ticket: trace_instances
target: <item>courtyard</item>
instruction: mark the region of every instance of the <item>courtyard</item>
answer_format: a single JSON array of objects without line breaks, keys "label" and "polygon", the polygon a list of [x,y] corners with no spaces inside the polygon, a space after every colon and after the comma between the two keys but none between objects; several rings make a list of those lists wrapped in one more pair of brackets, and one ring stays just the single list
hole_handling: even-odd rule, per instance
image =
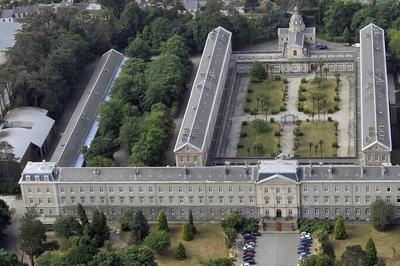
[{"label": "courtyard", "polygon": [[[304,157],[350,157],[355,156],[356,129],[356,99],[355,74],[329,75],[314,73],[300,75],[288,74],[281,74],[279,82],[270,79],[260,83],[251,83],[248,75],[242,73],[237,77],[232,95],[232,101],[235,106],[227,115],[225,127],[223,134],[223,143],[220,147],[217,157],[222,158],[245,158],[249,157],[268,158],[281,153],[291,156]],[[280,135],[273,133],[259,135],[253,130],[249,137],[242,123],[250,123],[255,120],[274,121],[277,128],[274,132],[280,131]],[[277,113],[268,108],[267,114],[262,111],[260,98],[265,97],[272,97],[267,93],[276,89],[279,93],[275,97],[274,106],[286,106]],[[254,150],[254,141],[263,143],[264,152]],[[316,92],[321,94],[319,106],[314,101],[314,111],[313,113],[313,97]],[[295,136],[295,129],[299,127],[300,120],[303,136]],[[306,107],[310,111],[299,110],[299,103]],[[249,112],[249,108],[255,108],[259,112]],[[284,119],[288,117],[293,119],[289,122]],[[300,101],[300,95],[304,96],[304,100]],[[310,143],[312,143],[312,150],[310,156]],[[245,131],[246,138],[242,138]],[[257,109],[257,96],[259,100]]]}]

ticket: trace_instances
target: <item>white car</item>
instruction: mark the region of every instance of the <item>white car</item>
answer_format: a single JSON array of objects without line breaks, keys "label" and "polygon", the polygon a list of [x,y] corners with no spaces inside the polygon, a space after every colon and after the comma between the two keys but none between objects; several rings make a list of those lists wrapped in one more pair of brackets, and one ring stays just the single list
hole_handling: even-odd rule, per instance
[{"label": "white car", "polygon": [[354,43],[352,46],[352,47],[359,48],[360,47],[360,43]]},{"label": "white car", "polygon": [[241,266],[250,266],[250,264],[246,262],[244,263],[242,263]]}]

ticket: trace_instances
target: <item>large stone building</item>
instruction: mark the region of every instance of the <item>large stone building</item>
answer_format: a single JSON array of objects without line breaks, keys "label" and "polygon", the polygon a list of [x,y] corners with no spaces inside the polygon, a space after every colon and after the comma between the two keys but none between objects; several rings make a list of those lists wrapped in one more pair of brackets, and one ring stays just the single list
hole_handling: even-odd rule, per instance
[{"label": "large stone building", "polygon": [[363,157],[362,159],[365,164],[372,165],[378,165],[384,163],[390,163],[390,153],[392,149],[391,140],[390,118],[389,111],[388,86],[386,66],[385,39],[384,30],[373,24],[370,24],[360,30],[360,72],[361,94],[361,137]]},{"label": "large stone building", "polygon": [[[141,209],[149,220],[155,220],[159,211],[164,209],[170,221],[182,221],[186,219],[188,210],[193,209],[195,220],[220,221],[228,211],[237,211],[248,217],[267,218],[278,217],[334,219],[340,215],[350,220],[369,220],[370,204],[379,197],[395,205],[396,218],[400,221],[400,166],[390,166],[390,125],[388,121],[389,114],[387,110],[387,85],[383,31],[371,23],[361,31],[361,94],[362,116],[361,127],[362,135],[371,138],[363,144],[361,152],[364,159],[358,164],[342,162],[342,165],[332,165],[328,163],[299,165],[298,161],[278,159],[260,162],[256,165],[248,165],[232,166],[228,163],[222,166],[205,166],[216,121],[222,88],[226,89],[225,82],[230,62],[231,49],[230,45],[231,33],[220,27],[210,33],[207,41],[175,147],[176,167],[108,167],[100,168],[72,167],[53,162],[28,163],[21,176],[20,182],[24,206],[29,207],[36,206],[42,216],[51,218],[67,214],[76,215],[78,203],[82,204],[90,216],[96,208],[105,213],[109,219],[116,220],[128,208]],[[122,59],[121,55],[114,54],[118,58]]]},{"label": "large stone building", "polygon": [[159,211],[164,209],[170,221],[182,221],[187,219],[188,210],[193,209],[195,220],[212,221],[220,221],[228,211],[237,211],[246,216],[259,218],[282,217],[296,217],[334,219],[340,215],[349,220],[369,220],[370,204],[378,197],[395,204],[396,218],[400,220],[400,166],[372,166],[366,167],[351,165],[299,166],[295,160],[262,161],[258,166],[227,166],[111,168],[82,168],[58,167],[53,163],[40,162],[28,164],[23,173],[20,182],[24,205],[28,207],[36,206],[41,216],[53,218],[59,215],[77,215],[77,203],[82,204],[90,216],[95,209],[100,209],[112,220],[117,220],[124,211],[131,208],[142,210],[149,220],[155,220]]},{"label": "large stone building", "polygon": [[177,166],[181,166],[185,165],[192,166],[200,166],[206,164],[209,149],[212,139],[223,90],[227,75],[231,54],[231,32],[219,27],[209,33],[204,49],[198,70],[192,88],[191,93],[183,120],[181,126],[174,150]]}]

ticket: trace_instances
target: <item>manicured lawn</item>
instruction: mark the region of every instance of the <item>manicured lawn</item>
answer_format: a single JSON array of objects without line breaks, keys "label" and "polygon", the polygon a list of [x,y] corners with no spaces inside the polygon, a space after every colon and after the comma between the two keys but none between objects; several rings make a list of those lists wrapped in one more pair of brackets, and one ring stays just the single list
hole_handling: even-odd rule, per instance
[{"label": "manicured lawn", "polygon": [[[348,235],[348,239],[342,240],[332,240],[336,255],[339,258],[344,251],[346,246],[351,245],[355,245],[359,244],[364,249],[368,239],[370,236],[374,241],[378,252],[378,256],[384,257],[387,266],[396,265],[396,266],[400,265],[400,225],[391,230],[387,232],[379,232],[373,229],[372,225],[366,224],[358,224],[356,225],[346,225],[346,231]],[[396,250],[394,254],[392,247]]]},{"label": "manicured lawn", "polygon": [[[182,240],[182,229],[183,225],[169,225],[171,240],[171,245],[163,255],[157,255],[157,264],[161,266],[184,265],[201,265],[213,257],[228,257],[228,251],[225,245],[225,237],[222,228],[220,224],[196,224],[197,229],[197,233],[194,240],[190,241],[186,241]],[[173,258],[176,248],[180,241],[185,247],[188,258],[183,261],[178,261]]]},{"label": "manicured lawn", "polygon": [[339,110],[339,102],[338,90],[336,90],[336,79],[328,79],[317,77],[316,78],[300,85],[299,92],[299,111],[303,111],[305,113],[309,113],[314,112],[315,114],[332,113]]},{"label": "manicured lawn", "polygon": [[[332,122],[326,121],[327,122],[316,121],[313,123],[312,121],[308,122],[303,121],[295,130],[295,139],[294,143],[295,147],[298,146],[294,156],[301,157],[337,157],[337,147],[333,147],[333,143],[337,143],[337,137],[335,134],[337,131],[336,122]],[[321,149],[320,140],[323,140],[322,147],[322,154]],[[296,131],[301,133],[296,135]],[[310,153],[310,143],[312,144]]]},{"label": "manicured lawn", "polygon": [[280,133],[281,127],[279,123],[274,123],[266,122],[263,120],[254,120],[246,125],[242,125],[240,135],[240,139],[238,145],[237,153],[237,157],[273,157],[279,154],[280,137],[275,135],[276,133]]},{"label": "manicured lawn", "polygon": [[[244,110],[251,114],[261,114],[266,113],[263,106],[263,102],[267,101],[267,114],[276,114],[280,112],[281,108],[285,108],[284,98],[284,94],[286,85],[282,80],[276,80],[268,79],[258,83],[250,82],[246,99],[246,104]],[[258,106],[257,103],[257,98],[258,100]]]}]

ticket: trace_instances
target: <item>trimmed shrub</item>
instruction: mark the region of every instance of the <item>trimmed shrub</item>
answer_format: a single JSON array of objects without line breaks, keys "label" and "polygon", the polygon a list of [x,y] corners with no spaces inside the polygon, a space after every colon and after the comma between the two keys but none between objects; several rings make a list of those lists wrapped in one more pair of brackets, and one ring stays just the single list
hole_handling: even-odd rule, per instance
[{"label": "trimmed shrub", "polygon": [[237,145],[238,150],[239,149],[240,149],[244,147],[243,144],[239,143]]},{"label": "trimmed shrub", "polygon": [[248,124],[248,122],[246,121],[242,121],[242,126],[247,126]]},{"label": "trimmed shrub", "polygon": [[183,240],[188,241],[190,241],[194,239],[194,235],[192,225],[188,224],[190,223],[185,223],[183,227]]},{"label": "trimmed shrub", "polygon": [[332,144],[332,148],[339,148],[339,146],[337,142],[333,142]]},{"label": "trimmed shrub", "polygon": [[336,221],[336,222],[333,233],[334,238],[338,240],[342,240],[347,238],[347,235],[343,218],[342,216],[339,216]]},{"label": "trimmed shrub", "polygon": [[307,83],[307,82],[306,78],[302,78],[301,81],[302,84]]},{"label": "trimmed shrub", "polygon": [[332,120],[333,122],[332,117],[329,116],[327,120],[330,122],[332,122]]},{"label": "trimmed shrub", "polygon": [[252,93],[253,91],[254,90],[250,88],[246,91],[249,93]]},{"label": "trimmed shrub", "polygon": [[305,101],[306,99],[306,97],[302,94],[300,94],[299,97],[299,101]]},{"label": "trimmed shrub", "polygon": [[281,133],[280,132],[276,132],[273,134],[277,137],[280,137],[281,135]]},{"label": "trimmed shrub", "polygon": [[270,123],[274,123],[275,121],[275,120],[272,116],[270,119]]},{"label": "trimmed shrub", "polygon": [[251,102],[251,97],[246,97],[246,101],[247,103]]},{"label": "trimmed shrub", "polygon": [[286,107],[285,106],[281,106],[280,109],[280,111],[284,112],[285,110],[286,112]]},{"label": "trimmed shrub", "polygon": [[240,135],[241,138],[243,138],[247,137],[247,132],[242,132]]},{"label": "trimmed shrub", "polygon": [[181,243],[179,243],[177,247],[176,251],[174,255],[174,258],[177,260],[185,260],[186,258],[186,253],[184,245]]}]

